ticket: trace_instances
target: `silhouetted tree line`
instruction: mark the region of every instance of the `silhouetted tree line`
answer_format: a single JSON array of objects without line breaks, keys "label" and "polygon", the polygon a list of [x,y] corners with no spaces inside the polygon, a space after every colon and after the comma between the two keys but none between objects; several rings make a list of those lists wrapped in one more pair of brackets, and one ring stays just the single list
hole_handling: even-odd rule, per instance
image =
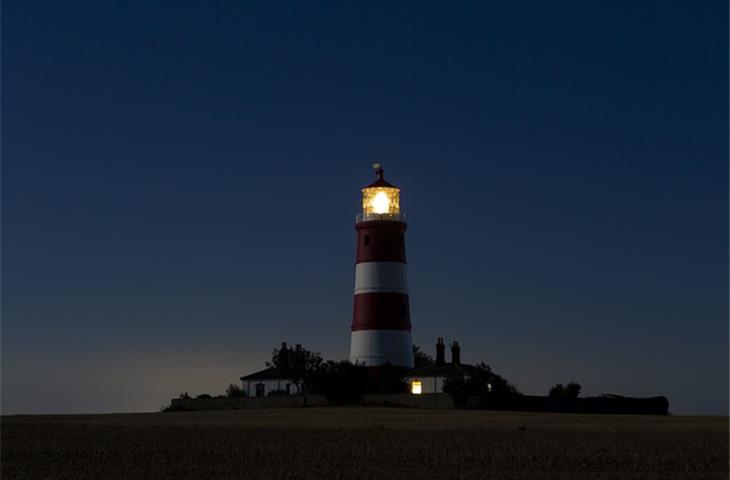
[{"label": "silhouetted tree line", "polygon": [[[408,388],[402,376],[407,369],[387,364],[377,368],[368,368],[345,361],[324,361],[319,353],[313,353],[298,345],[295,349],[273,349],[271,362],[267,362],[267,366],[279,368],[286,372],[294,372],[287,375],[302,386],[299,393],[324,395],[330,403],[339,404],[357,403],[364,394],[377,393],[395,394],[408,392]],[[513,384],[495,372],[486,364],[482,362],[472,369],[468,377],[455,376],[446,379],[443,391],[452,395],[458,405],[464,405],[469,396],[486,396],[489,400],[489,404],[497,406],[510,404],[510,399],[521,394]],[[416,368],[434,364],[433,358],[414,345],[414,363]]]},{"label": "silhouetted tree line", "polygon": [[[580,398],[581,385],[576,382],[557,384],[551,388],[547,396],[530,396],[522,394],[515,386],[482,362],[474,366],[461,365],[468,374],[450,376],[444,381],[443,391],[451,395],[456,405],[463,408],[481,408],[503,410],[541,411],[587,413],[621,413],[668,414],[669,403],[667,397],[636,398],[608,395],[596,397]],[[346,361],[325,361],[319,353],[310,351],[297,344],[293,349],[283,344],[282,348],[272,350],[271,360],[266,363],[267,367],[279,369],[283,375],[290,379],[306,402],[306,395],[324,395],[330,403],[339,405],[358,403],[364,394],[375,393],[395,394],[409,392],[403,376],[407,369],[387,364],[376,368],[369,368]],[[434,364],[433,358],[414,345],[414,363],[417,368]],[[226,391],[226,397],[244,397],[245,393],[240,386],[231,384]],[[286,391],[271,391],[268,396],[285,395]],[[186,391],[178,398],[191,399]],[[206,394],[201,394],[195,398],[212,398]]]},{"label": "silhouetted tree line", "polygon": [[271,360],[265,364],[271,368],[277,368],[296,385],[298,392],[306,398],[306,395],[324,395],[330,403],[337,404],[357,403],[365,393],[407,393],[407,387],[401,376],[406,369],[386,365],[373,370],[347,361],[325,361],[320,354],[308,350],[299,345],[293,348],[284,346],[273,350]]},{"label": "silhouetted tree line", "polygon": [[503,377],[493,371],[489,365],[482,362],[470,370],[470,375],[466,378],[462,376],[449,376],[444,382],[443,391],[450,394],[458,406],[466,406],[469,397],[477,397],[480,404],[484,404],[496,407],[509,405],[513,399],[521,394],[516,387]]},{"label": "silhouetted tree line", "polygon": [[605,394],[595,397],[587,397],[567,399],[563,398],[552,398],[548,396],[530,396],[524,395],[517,397],[509,407],[510,410],[523,411],[550,412],[575,413],[616,414],[643,414],[664,415],[668,414],[669,402],[666,396],[642,398],[627,397],[616,395]]},{"label": "silhouetted tree line", "polygon": [[353,364],[348,361],[328,361],[312,372],[305,383],[305,388],[311,393],[323,395],[331,402],[338,405],[358,402],[364,394],[373,393],[407,393],[407,387],[402,377],[404,369],[387,365],[374,369],[366,368],[362,366]]}]

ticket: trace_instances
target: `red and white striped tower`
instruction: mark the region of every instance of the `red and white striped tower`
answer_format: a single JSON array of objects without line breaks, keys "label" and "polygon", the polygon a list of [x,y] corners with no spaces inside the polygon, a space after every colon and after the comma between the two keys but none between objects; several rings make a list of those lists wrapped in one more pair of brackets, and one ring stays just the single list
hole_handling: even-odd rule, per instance
[{"label": "red and white striped tower", "polygon": [[406,271],[405,236],[406,227],[405,216],[400,212],[399,189],[384,180],[381,164],[375,164],[376,181],[362,189],[362,213],[356,216],[357,250],[354,305],[350,355],[351,362],[367,366],[380,366],[388,363],[394,366],[413,367],[413,356],[408,291]]}]

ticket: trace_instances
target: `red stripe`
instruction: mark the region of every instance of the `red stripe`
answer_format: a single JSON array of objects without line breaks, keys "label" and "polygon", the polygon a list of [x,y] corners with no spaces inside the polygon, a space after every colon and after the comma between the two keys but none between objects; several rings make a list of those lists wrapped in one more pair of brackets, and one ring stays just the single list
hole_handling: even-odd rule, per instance
[{"label": "red stripe", "polygon": [[405,237],[406,223],[397,221],[370,221],[356,224],[357,236],[357,263],[376,261],[393,261],[406,263],[405,242]]},{"label": "red stripe", "polygon": [[369,293],[355,295],[354,300],[352,331],[363,330],[411,330],[409,303],[408,295],[401,293]]}]

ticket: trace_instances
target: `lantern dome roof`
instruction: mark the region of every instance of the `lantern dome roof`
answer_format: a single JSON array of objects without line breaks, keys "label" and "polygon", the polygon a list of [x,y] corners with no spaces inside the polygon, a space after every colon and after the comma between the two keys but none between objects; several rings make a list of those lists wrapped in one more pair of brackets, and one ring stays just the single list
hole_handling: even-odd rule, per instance
[{"label": "lantern dome roof", "polygon": [[375,188],[379,187],[384,188],[399,188],[384,179],[384,170],[380,164],[377,163],[373,165],[373,168],[377,177],[375,181],[368,185],[363,188]]}]

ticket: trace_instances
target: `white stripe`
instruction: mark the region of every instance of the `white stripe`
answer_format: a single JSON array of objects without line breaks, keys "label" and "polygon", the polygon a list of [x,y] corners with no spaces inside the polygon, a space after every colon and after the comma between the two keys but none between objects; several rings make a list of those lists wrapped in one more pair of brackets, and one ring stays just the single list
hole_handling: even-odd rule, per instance
[{"label": "white stripe", "polygon": [[413,356],[411,332],[403,330],[361,330],[352,332],[351,340],[350,361],[356,363],[367,366],[379,366],[388,363],[395,366],[413,367]]},{"label": "white stripe", "polygon": [[378,262],[366,262],[356,264],[355,281],[355,294],[386,292],[403,293],[408,293],[406,267],[406,263],[396,262],[376,261]]}]

